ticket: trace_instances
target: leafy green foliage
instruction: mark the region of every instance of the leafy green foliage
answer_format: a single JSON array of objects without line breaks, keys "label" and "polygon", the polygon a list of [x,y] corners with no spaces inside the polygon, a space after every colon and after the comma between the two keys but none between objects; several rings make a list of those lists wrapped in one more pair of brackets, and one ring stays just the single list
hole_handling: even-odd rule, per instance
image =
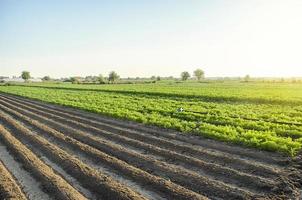
[{"label": "leafy green foliage", "polygon": [[99,79],[97,79],[100,84],[105,84],[105,79],[101,73],[97,78]]},{"label": "leafy green foliage", "polygon": [[[129,119],[147,124],[151,124],[174,129],[184,132],[197,134],[206,137],[270,151],[276,151],[294,155],[302,148],[302,96],[301,85],[248,83],[223,83],[217,84],[201,83],[197,84],[179,83],[166,83],[150,85],[143,84],[131,85],[87,85],[61,84],[26,84],[22,86],[0,86],[0,91],[35,98],[45,101],[78,108],[119,118]],[[183,112],[178,112],[178,108],[184,108]]]},{"label": "leafy green foliage", "polygon": [[181,79],[184,81],[186,81],[190,76],[189,72],[185,71],[181,73]]},{"label": "leafy green foliage", "polygon": [[113,71],[109,73],[109,77],[108,78],[109,82],[113,83],[117,80],[119,79],[119,75],[115,72]]},{"label": "leafy green foliage", "polygon": [[45,76],[41,79],[44,81],[50,81],[51,80],[50,76]]},{"label": "leafy green foliage", "polygon": [[194,71],[194,75],[197,79],[199,81],[204,78],[204,71],[200,69],[197,69]]},{"label": "leafy green foliage", "polygon": [[22,79],[24,79],[26,81],[31,78],[30,74],[31,73],[27,71],[23,71],[21,74]]}]

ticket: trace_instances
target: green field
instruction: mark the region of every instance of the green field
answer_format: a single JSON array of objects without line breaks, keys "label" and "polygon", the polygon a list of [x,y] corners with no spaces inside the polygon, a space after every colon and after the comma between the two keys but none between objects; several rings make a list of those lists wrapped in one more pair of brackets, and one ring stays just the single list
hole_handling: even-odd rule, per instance
[{"label": "green field", "polygon": [[[13,86],[0,86],[0,91],[19,95],[59,104],[78,108],[119,118],[129,119],[147,124],[157,125],[199,135],[206,137],[271,151],[277,151],[293,155],[297,153],[302,147],[302,85],[286,83],[262,83],[258,82],[250,83],[231,82],[217,83],[213,82],[203,83],[190,83],[165,82],[152,84],[128,84],[94,85],[62,84],[50,83],[28,84]],[[179,112],[177,108],[183,108],[184,112]]]}]

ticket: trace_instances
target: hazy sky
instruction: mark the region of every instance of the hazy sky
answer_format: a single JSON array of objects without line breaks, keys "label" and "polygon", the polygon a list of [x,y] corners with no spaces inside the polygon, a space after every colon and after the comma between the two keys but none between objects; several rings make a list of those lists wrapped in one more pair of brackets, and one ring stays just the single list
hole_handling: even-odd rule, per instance
[{"label": "hazy sky", "polygon": [[123,77],[149,76],[154,75],[167,76],[171,75],[178,76],[184,70],[191,72],[197,68],[203,68],[207,76],[242,76],[246,74],[253,76],[302,76],[302,0],[109,0],[105,1],[99,0],[0,0],[0,75],[19,75],[22,70],[29,70],[33,76],[40,76],[49,75],[53,77],[81,76],[102,74],[107,75],[109,71],[115,70]]}]

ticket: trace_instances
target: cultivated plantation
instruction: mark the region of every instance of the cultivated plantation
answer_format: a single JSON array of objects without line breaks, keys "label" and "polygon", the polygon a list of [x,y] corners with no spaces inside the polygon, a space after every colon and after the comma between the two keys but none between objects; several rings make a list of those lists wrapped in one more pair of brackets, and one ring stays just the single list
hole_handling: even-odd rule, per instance
[{"label": "cultivated plantation", "polygon": [[0,91],[50,102],[82,109],[115,117],[132,120],[146,124],[156,125],[202,136],[272,151],[279,151],[293,156],[302,148],[302,89],[300,84],[289,84],[245,83],[174,83],[129,85],[131,84],[97,85],[57,84],[35,84],[19,86],[0,87]]},{"label": "cultivated plantation", "polygon": [[302,0],[286,0],[189,1],[134,1],[128,0],[106,1],[30,0],[18,1],[0,0],[0,200],[302,200],[302,61],[301,57],[302,37]]},{"label": "cultivated plantation", "polygon": [[4,198],[10,196],[19,199],[98,199],[275,199],[299,199],[301,195],[301,175],[302,121],[302,88],[300,83],[274,83],[230,81],[222,82],[188,82],[160,81],[156,83],[140,84],[118,84],[92,85],[61,83],[41,83],[7,84],[0,87],[0,161],[0,193]]}]

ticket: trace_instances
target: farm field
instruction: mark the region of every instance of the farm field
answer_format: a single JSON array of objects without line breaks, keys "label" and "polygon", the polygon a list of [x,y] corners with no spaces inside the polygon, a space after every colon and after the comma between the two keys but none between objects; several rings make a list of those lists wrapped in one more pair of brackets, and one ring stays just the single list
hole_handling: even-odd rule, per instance
[{"label": "farm field", "polygon": [[[29,84],[18,86],[6,86],[0,87],[0,91],[37,99],[44,101],[82,109],[110,116],[140,122],[149,125],[155,125],[180,131],[184,133],[193,133],[205,137],[270,151],[277,151],[292,156],[296,155],[302,146],[302,93],[301,84],[277,83],[273,84],[261,83],[241,83],[237,82],[215,83],[168,83],[159,84],[144,84],[132,85],[128,84],[104,85],[53,84]],[[181,113],[180,108],[184,109]]]},{"label": "farm field", "polygon": [[300,55],[302,43],[302,1],[297,0],[285,1],[248,1],[213,1],[209,0],[197,1],[51,1],[17,1],[0,0],[0,147],[0,200],[302,200],[302,60]]},{"label": "farm field", "polygon": [[[297,157],[292,158],[285,154],[275,152],[261,151],[255,148],[245,148],[240,146],[218,142],[195,135],[185,135],[179,132],[118,119],[69,107],[52,104],[5,93],[0,93],[0,198],[32,199],[265,199],[299,199],[301,183],[301,160]],[[13,86],[0,87],[2,91],[35,97],[35,90],[46,91],[50,94],[46,99],[51,100],[53,89]],[[82,91],[68,91],[71,94]],[[67,102],[69,95],[63,96]],[[286,124],[289,127],[298,125]],[[66,91],[55,89],[56,92]],[[99,92],[89,91],[94,94]]]}]

